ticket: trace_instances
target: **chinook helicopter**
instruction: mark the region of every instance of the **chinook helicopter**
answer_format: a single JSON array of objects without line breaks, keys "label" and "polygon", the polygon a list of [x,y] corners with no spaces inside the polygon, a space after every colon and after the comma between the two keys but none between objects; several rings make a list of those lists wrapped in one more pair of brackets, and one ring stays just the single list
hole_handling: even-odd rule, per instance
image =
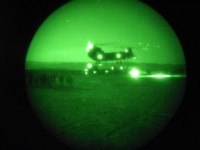
[{"label": "chinook helicopter", "polygon": [[[131,48],[130,47],[126,48],[125,49],[124,51],[116,52],[104,52],[101,48],[96,46],[90,42],[89,41],[86,50],[88,54],[89,57],[97,63],[95,65],[89,64],[88,63],[86,70],[85,68],[85,72],[86,76],[88,73],[96,74],[97,72],[100,73],[105,73],[107,74],[111,72],[121,71],[126,70],[124,69],[128,67],[123,65],[122,66],[122,61],[125,60],[127,60],[135,57],[133,53]],[[107,63],[104,65],[103,66],[105,67],[102,67],[102,62],[111,62],[111,63]],[[116,64],[112,63],[114,62],[116,62]],[[112,66],[109,66],[110,65]]]},{"label": "chinook helicopter", "polygon": [[105,52],[99,47],[95,46],[90,42],[89,41],[86,49],[86,50],[88,53],[88,55],[90,58],[98,63],[100,63],[102,61],[120,61],[130,59],[134,57],[134,55],[131,48],[129,47],[124,50],[126,51],[116,52]]}]

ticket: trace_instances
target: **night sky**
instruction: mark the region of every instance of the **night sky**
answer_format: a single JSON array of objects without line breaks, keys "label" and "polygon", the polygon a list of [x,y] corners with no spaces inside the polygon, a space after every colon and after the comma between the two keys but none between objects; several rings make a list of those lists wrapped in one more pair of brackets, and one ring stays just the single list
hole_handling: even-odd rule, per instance
[{"label": "night sky", "polygon": [[58,62],[85,62],[92,61],[87,55],[86,48],[88,41],[90,41],[100,47],[106,52],[114,52],[123,51],[127,47],[132,47],[134,53],[137,57],[133,61],[141,63],[180,64],[185,64],[185,61],[181,45],[175,33],[165,19],[157,13],[157,12],[141,2],[137,1],[124,0],[120,1],[112,1],[101,0],[91,1],[75,0],[59,8],[54,12],[45,20],[36,33],[30,45],[27,56],[26,61]]}]

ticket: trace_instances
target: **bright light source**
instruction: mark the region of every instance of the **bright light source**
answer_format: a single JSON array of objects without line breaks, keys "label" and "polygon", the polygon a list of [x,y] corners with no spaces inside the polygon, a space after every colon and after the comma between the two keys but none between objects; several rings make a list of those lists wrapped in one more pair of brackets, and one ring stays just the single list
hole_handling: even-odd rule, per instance
[{"label": "bright light source", "polygon": [[96,71],[94,69],[93,73],[96,74]]},{"label": "bright light source", "polygon": [[119,52],[116,56],[117,58],[121,58],[121,54]]},{"label": "bright light source", "polygon": [[138,70],[134,68],[135,69],[132,69],[130,73],[132,77],[136,78],[139,77],[140,73],[139,70]]},{"label": "bright light source", "polygon": [[88,75],[88,72],[85,72],[85,75]]},{"label": "bright light source", "polygon": [[128,53],[128,49],[125,49],[125,52]]},{"label": "bright light source", "polygon": [[150,77],[157,78],[163,78],[172,77],[172,75],[162,74],[153,74],[155,75],[151,75]]},{"label": "bright light source", "polygon": [[92,68],[92,64],[88,64],[87,66],[90,70]]},{"label": "bright light source", "polygon": [[106,70],[105,73],[108,73],[108,70]]},{"label": "bright light source", "polygon": [[86,51],[88,52],[94,47],[92,43],[90,42],[89,41],[87,47]]},{"label": "bright light source", "polygon": [[91,43],[89,43],[88,46],[89,49],[92,49],[93,48],[93,44]]},{"label": "bright light source", "polygon": [[120,66],[120,70],[123,70],[123,66]]},{"label": "bright light source", "polygon": [[114,67],[112,65],[111,69],[114,70]]},{"label": "bright light source", "polygon": [[103,57],[103,55],[102,54],[98,54],[97,57],[100,61]]}]

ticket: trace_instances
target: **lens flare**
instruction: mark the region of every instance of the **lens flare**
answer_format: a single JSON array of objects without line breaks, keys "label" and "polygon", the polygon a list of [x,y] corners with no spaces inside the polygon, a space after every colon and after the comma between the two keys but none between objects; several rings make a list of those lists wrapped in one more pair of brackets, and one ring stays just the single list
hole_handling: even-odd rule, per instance
[{"label": "lens flare", "polygon": [[92,68],[92,64],[88,64],[87,66],[90,70]]},{"label": "lens flare", "polygon": [[134,68],[135,69],[132,69],[130,73],[132,77],[137,78],[138,78],[140,74],[139,70]]},{"label": "lens flare", "polygon": [[89,41],[87,46],[86,51],[88,52],[94,47],[92,43]]},{"label": "lens flare", "polygon": [[98,54],[97,57],[100,61],[103,57],[103,55],[102,54]]},{"label": "lens flare", "polygon": [[151,75],[150,77],[155,78],[165,78],[172,77],[172,75],[164,74],[153,74],[155,75]]}]

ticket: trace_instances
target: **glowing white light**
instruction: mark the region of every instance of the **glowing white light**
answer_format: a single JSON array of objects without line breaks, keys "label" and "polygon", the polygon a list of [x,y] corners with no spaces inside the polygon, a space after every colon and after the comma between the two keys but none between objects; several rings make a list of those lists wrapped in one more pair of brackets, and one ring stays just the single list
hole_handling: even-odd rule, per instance
[{"label": "glowing white light", "polygon": [[88,75],[88,72],[85,72],[85,75]]},{"label": "glowing white light", "polygon": [[97,57],[100,61],[103,57],[103,55],[102,54],[98,54]]},{"label": "glowing white light", "polygon": [[117,58],[121,58],[121,54],[118,53],[116,56]]},{"label": "glowing white light", "polygon": [[171,75],[163,74],[153,74],[155,75],[151,75],[150,77],[157,78],[162,78],[173,77]]},{"label": "glowing white light", "polygon": [[120,66],[120,70],[123,70],[123,66]]},{"label": "glowing white light", "polygon": [[94,69],[93,73],[96,74],[96,71]]},{"label": "glowing white light", "polygon": [[89,43],[88,46],[89,49],[92,49],[93,48],[93,44],[91,43]]},{"label": "glowing white light", "polygon": [[90,70],[92,68],[92,64],[88,64],[87,66]]},{"label": "glowing white light", "polygon": [[125,52],[128,53],[128,49],[125,49]]},{"label": "glowing white light", "polygon": [[86,51],[88,52],[94,47],[92,43],[90,42],[89,41],[87,47]]},{"label": "glowing white light", "polygon": [[106,70],[105,73],[108,73],[108,70]]},{"label": "glowing white light", "polygon": [[130,73],[132,77],[136,78],[139,77],[140,73],[139,70],[135,69],[132,69]]},{"label": "glowing white light", "polygon": [[111,69],[114,70],[114,67],[112,65]]}]

